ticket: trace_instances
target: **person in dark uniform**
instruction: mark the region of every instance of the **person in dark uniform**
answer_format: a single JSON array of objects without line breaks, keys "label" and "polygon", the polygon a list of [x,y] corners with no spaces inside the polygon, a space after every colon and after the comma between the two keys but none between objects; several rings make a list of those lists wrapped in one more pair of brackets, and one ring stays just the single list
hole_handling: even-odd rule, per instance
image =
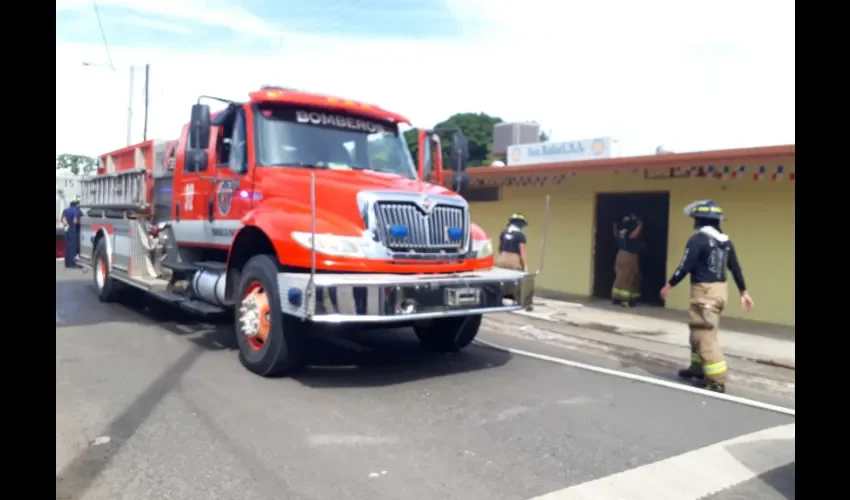
[{"label": "person in dark uniform", "polygon": [[79,222],[79,210],[77,207],[78,203],[76,200],[71,202],[70,206],[62,211],[61,221],[64,232],[64,237],[65,249],[64,253],[65,267],[70,268],[76,267],[76,259],[78,252],[79,236],[78,232]]},{"label": "person in dark uniform", "polygon": [[615,278],[612,287],[612,300],[615,305],[621,305],[625,307],[634,307],[640,296],[640,275],[639,254],[642,244],[643,221],[634,214],[629,214],[613,224],[613,233],[617,241],[618,249],[615,260]]},{"label": "person in dark uniform", "polygon": [[684,211],[694,219],[695,234],[689,238],[681,262],[666,285],[660,291],[661,300],[667,300],[670,290],[690,274],[691,280],[689,318],[691,357],[690,366],[679,371],[679,377],[696,380],[695,385],[717,392],[724,392],[727,378],[727,367],[718,340],[718,329],[720,316],[726,305],[728,293],[726,278],[726,267],[730,271],[740,294],[740,303],[743,310],[748,313],[755,305],[747,291],[742,270],[733,245],[728,236],[721,231],[720,222],[725,219],[721,207],[711,200],[701,200],[686,206]]},{"label": "person in dark uniform", "polygon": [[77,221],[76,228],[77,238],[76,251],[76,255],[79,256],[81,249],[82,234],[81,233],[81,220],[83,215],[84,215],[82,211],[79,207],[80,202],[80,198],[78,195],[70,205],[76,210]]},{"label": "person in dark uniform", "polygon": [[497,267],[528,272],[528,265],[526,248],[527,240],[523,230],[528,224],[525,216],[519,213],[515,213],[509,218],[508,225],[501,233],[499,239],[498,255],[495,264]]}]

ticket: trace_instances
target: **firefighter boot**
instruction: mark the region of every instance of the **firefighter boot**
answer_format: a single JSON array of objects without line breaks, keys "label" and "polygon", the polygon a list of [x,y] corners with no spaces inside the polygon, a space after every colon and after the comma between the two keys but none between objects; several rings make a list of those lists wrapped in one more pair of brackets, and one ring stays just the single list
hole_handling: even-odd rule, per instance
[{"label": "firefighter boot", "polygon": [[693,384],[693,386],[713,392],[726,393],[725,384],[718,384],[710,382],[702,381],[698,381]]},{"label": "firefighter boot", "polygon": [[678,370],[678,377],[685,379],[694,379],[702,381],[705,378],[702,366],[702,359],[698,353],[693,351],[697,348],[692,347],[691,358],[691,364],[686,368]]},{"label": "firefighter boot", "polygon": [[687,368],[683,368],[678,371],[678,377],[685,379],[689,379],[704,380],[705,377],[701,370],[698,371],[693,369],[693,367],[689,367]]}]

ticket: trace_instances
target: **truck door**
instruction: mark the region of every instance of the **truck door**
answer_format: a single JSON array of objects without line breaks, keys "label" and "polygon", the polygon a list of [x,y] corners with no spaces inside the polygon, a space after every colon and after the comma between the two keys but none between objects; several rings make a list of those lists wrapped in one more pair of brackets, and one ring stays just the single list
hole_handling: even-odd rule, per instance
[{"label": "truck door", "polygon": [[241,218],[251,209],[253,188],[248,168],[246,113],[244,107],[233,107],[226,111],[215,137],[215,171],[209,185],[209,194],[206,204],[205,233],[214,246],[229,248],[235,234],[241,226]]},{"label": "truck door", "polygon": [[[172,220],[171,224],[175,238],[178,242],[185,245],[204,246],[212,244],[205,234],[204,225],[205,212],[204,206],[211,183],[208,176],[209,164],[196,165],[187,159],[188,129],[188,124],[183,129],[175,154],[175,165],[172,197]],[[213,126],[210,134],[215,138],[216,130]]]}]

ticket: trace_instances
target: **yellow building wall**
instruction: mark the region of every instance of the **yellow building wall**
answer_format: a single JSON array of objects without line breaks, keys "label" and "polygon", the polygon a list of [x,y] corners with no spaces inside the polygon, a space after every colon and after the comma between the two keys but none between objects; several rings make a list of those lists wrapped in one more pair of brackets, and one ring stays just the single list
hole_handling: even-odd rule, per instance
[{"label": "yellow building wall", "polygon": [[[543,227],[545,194],[551,195],[550,217],[544,269],[537,281],[538,288],[585,296],[592,294],[593,263],[592,256],[595,220],[595,198],[597,193],[667,191],[670,195],[667,278],[678,264],[688,237],[693,233],[693,220],[682,212],[686,204],[699,199],[713,199],[721,205],[728,220],[723,223],[723,230],[730,235],[742,265],[748,289],[756,305],[748,315],[739,308],[737,290],[730,275],[730,303],[723,315],[794,326],[795,257],[794,242],[794,182],[742,179],[725,181],[697,178],[648,180],[638,173],[600,173],[569,176],[562,184],[543,187],[503,186],[499,202],[471,202],[472,220],[485,229],[495,243],[511,212],[522,212],[531,221],[528,227],[530,271],[538,268],[540,257],[540,242]],[[666,304],[668,308],[686,310],[688,303],[687,280],[673,290]]]}]

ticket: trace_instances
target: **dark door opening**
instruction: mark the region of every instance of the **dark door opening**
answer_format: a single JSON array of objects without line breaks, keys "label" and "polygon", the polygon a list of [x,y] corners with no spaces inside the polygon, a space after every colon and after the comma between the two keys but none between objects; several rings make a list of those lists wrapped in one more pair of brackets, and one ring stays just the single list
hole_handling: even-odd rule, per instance
[{"label": "dark door opening", "polygon": [[614,263],[618,248],[613,233],[612,226],[614,222],[629,214],[635,214],[644,221],[643,236],[644,246],[640,255],[641,295],[640,303],[661,306],[665,305],[658,295],[666,280],[669,210],[669,192],[635,192],[633,193],[598,193],[596,200],[596,216],[594,246],[594,272],[593,297],[611,299],[611,290],[614,279]]}]

